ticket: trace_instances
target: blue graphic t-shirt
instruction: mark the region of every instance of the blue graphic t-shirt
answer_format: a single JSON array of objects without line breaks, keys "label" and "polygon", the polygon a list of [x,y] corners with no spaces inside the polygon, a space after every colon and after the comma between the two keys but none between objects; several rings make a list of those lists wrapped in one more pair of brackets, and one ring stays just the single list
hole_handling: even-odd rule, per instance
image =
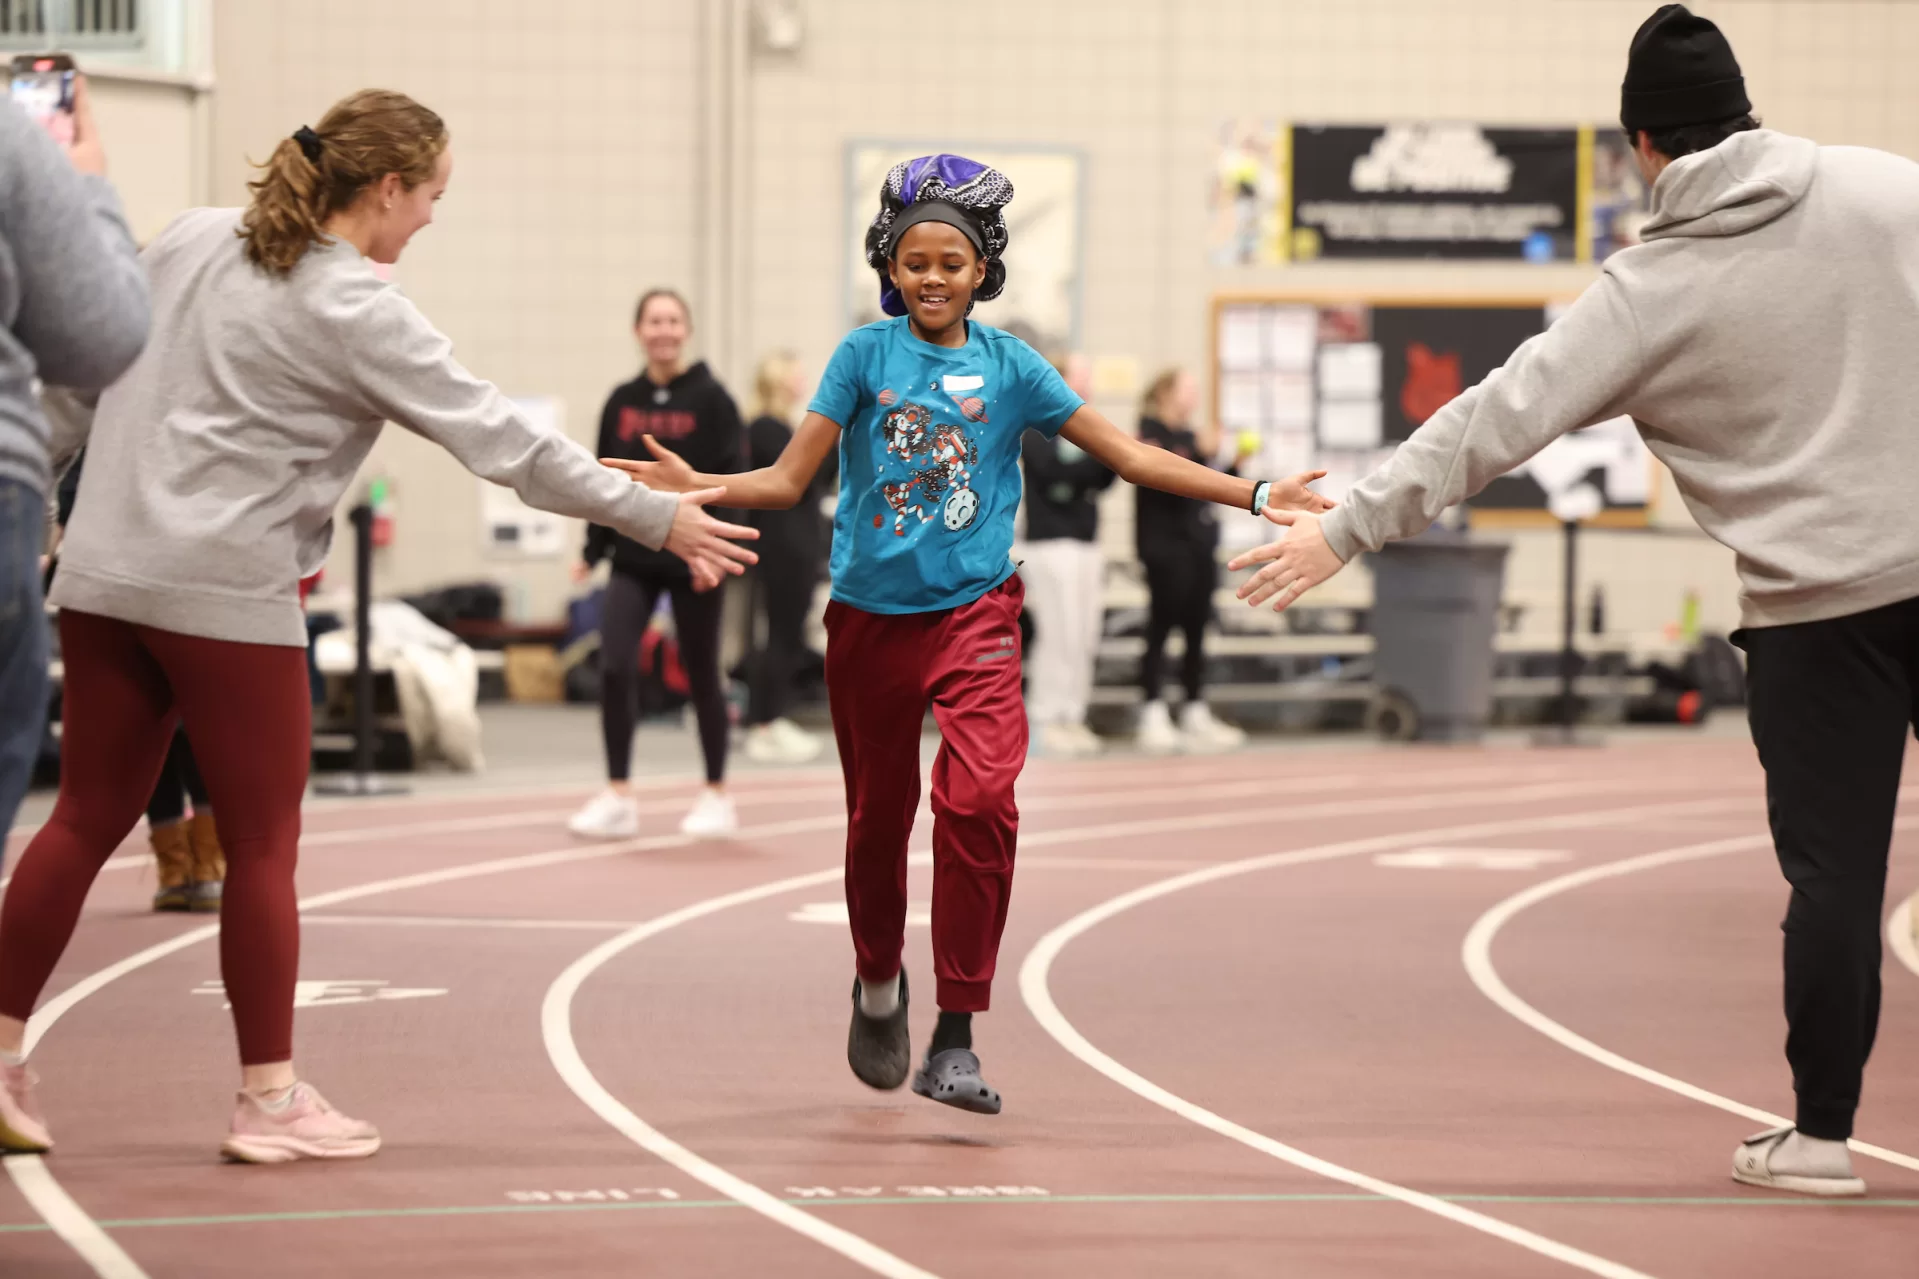
[{"label": "blue graphic t-shirt", "polygon": [[914,336],[904,317],[864,326],[845,337],[825,371],[810,409],[841,425],[841,484],[831,560],[832,598],[864,611],[891,614],[937,611],[973,602],[1005,581],[1014,572],[1011,551],[1021,490],[1020,440],[1028,428],[1052,439],[1083,402],[1039,354],[1012,334],[968,321],[968,342],[958,349],[935,346]]}]

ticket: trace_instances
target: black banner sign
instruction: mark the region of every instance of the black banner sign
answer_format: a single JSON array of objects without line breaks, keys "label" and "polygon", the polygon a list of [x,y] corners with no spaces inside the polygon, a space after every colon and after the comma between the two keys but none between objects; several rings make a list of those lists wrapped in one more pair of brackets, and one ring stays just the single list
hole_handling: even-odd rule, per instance
[{"label": "black banner sign", "polygon": [[1550,261],[1574,261],[1582,228],[1578,226],[1579,143],[1577,129],[1501,129],[1449,122],[1378,127],[1296,126],[1291,130],[1289,198],[1291,259],[1424,257]]}]

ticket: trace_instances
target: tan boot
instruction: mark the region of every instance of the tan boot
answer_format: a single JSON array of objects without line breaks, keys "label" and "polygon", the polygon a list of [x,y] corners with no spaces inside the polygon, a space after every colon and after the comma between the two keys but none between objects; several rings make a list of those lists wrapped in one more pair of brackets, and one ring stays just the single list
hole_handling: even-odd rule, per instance
[{"label": "tan boot", "polygon": [[192,909],[192,851],[186,824],[181,822],[150,830],[150,842],[156,861],[158,888],[153,898],[152,907],[155,911],[186,911]]},{"label": "tan boot", "polygon": [[224,852],[219,841],[213,812],[197,813],[185,823],[191,852],[191,910],[203,913],[217,912],[221,905],[226,867]]}]

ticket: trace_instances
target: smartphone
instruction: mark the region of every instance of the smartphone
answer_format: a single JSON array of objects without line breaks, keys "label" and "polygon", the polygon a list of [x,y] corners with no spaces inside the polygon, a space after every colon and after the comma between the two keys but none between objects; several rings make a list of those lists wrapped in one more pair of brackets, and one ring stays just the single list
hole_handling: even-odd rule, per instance
[{"label": "smartphone", "polygon": [[16,55],[11,62],[11,99],[63,146],[71,145],[74,138],[75,79],[76,70],[72,57],[63,53]]}]

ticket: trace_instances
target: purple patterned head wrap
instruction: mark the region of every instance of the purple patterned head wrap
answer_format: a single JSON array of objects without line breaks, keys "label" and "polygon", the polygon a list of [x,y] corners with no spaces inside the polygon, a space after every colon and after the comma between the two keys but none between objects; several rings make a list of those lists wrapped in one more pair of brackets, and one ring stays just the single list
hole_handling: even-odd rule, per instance
[{"label": "purple patterned head wrap", "polygon": [[1004,289],[1006,275],[1003,254],[1009,238],[1002,211],[1015,194],[1010,180],[999,171],[962,156],[942,153],[903,162],[890,169],[882,185],[880,210],[867,232],[865,243],[866,259],[880,277],[882,312],[894,316],[906,315],[906,305],[888,276],[888,263],[896,246],[895,225],[910,206],[931,202],[952,206],[972,224],[962,228],[980,249],[986,265],[985,277],[973,300],[990,301]]}]

